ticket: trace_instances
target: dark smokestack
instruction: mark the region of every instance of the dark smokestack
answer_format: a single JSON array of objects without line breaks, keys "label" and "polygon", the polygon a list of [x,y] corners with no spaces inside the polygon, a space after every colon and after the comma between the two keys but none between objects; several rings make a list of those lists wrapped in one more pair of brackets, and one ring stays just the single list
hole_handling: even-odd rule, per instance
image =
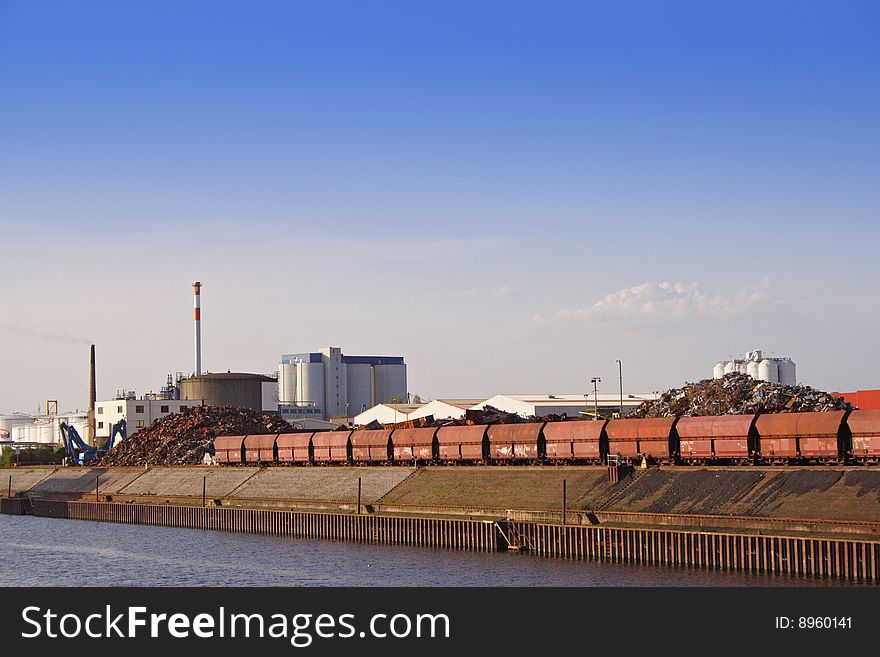
[{"label": "dark smokestack", "polygon": [[89,396],[88,417],[88,433],[87,439],[90,445],[96,445],[96,427],[95,414],[96,392],[96,368],[95,345],[91,344],[90,352]]}]

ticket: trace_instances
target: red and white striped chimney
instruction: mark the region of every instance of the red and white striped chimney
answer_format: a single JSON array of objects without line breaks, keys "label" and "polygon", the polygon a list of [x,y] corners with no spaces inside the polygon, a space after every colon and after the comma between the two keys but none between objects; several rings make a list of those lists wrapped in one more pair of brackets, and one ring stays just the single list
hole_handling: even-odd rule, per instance
[{"label": "red and white striped chimney", "polygon": [[197,281],[193,283],[194,299],[194,326],[195,348],[195,375],[198,376],[201,374],[201,346],[200,323],[200,293],[201,283]]}]

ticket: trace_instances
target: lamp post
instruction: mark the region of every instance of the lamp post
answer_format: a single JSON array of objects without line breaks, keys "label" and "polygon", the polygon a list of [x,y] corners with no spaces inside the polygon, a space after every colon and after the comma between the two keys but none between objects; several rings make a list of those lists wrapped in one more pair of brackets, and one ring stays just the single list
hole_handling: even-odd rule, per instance
[{"label": "lamp post", "polygon": [[602,381],[600,377],[594,377],[590,380],[594,387],[594,420],[598,420],[598,399],[597,384]]},{"label": "lamp post", "polygon": [[619,367],[619,382],[620,402],[619,415],[622,419],[624,414],[623,403],[623,397],[622,374],[622,361],[619,359],[616,361]]}]

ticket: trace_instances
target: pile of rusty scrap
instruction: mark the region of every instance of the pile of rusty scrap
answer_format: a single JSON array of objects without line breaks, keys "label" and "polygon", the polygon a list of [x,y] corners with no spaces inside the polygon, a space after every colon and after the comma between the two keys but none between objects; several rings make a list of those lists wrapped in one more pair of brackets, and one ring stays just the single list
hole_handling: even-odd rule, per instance
[{"label": "pile of rusty scrap", "polygon": [[213,438],[223,435],[269,434],[293,431],[292,427],[276,414],[266,414],[244,408],[209,406],[194,406],[156,420],[147,427],[136,432],[126,441],[117,445],[95,464],[100,466],[185,465],[202,463],[206,454],[214,455]]},{"label": "pile of rusty scrap", "polygon": [[746,374],[730,373],[719,379],[710,379],[688,384],[682,388],[670,390],[662,394],[658,400],[643,402],[633,413],[631,417],[646,418],[764,413],[807,412],[820,412],[852,409],[851,405],[839,398],[807,386],[789,386],[756,380]]}]

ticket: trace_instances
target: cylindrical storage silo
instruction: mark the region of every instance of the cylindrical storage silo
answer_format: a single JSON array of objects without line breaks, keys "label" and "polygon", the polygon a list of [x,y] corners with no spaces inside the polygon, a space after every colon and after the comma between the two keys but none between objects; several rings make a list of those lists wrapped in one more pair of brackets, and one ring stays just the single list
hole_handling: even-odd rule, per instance
[{"label": "cylindrical storage silo", "polygon": [[737,372],[741,374],[747,374],[747,363],[743,361],[739,361],[737,364]]},{"label": "cylindrical storage silo", "polygon": [[779,383],[789,386],[796,386],[796,365],[788,358],[778,360],[778,377]]},{"label": "cylindrical storage silo", "polygon": [[719,362],[714,366],[713,371],[713,378],[717,379],[721,379],[724,374],[724,366],[725,366],[724,362]]},{"label": "cylindrical storage silo", "polygon": [[765,359],[759,362],[759,379],[765,381],[772,383],[778,383],[778,366],[776,360],[769,359]]},{"label": "cylindrical storage silo", "polygon": [[284,404],[291,404],[295,402],[296,398],[296,393],[297,365],[294,363],[283,363],[279,365],[278,391],[279,403]]},{"label": "cylindrical storage silo", "polygon": [[724,374],[736,373],[738,370],[738,366],[737,361],[733,360],[725,362],[724,369]]},{"label": "cylindrical storage silo", "polygon": [[759,362],[752,360],[747,363],[747,375],[756,380],[760,379],[759,368]]},{"label": "cylindrical storage silo", "polygon": [[297,392],[296,402],[300,404],[305,404],[316,403],[323,411],[324,393],[324,367],[322,363],[300,363],[298,369]]},{"label": "cylindrical storage silo", "polygon": [[22,413],[14,413],[8,414],[0,415],[0,429],[12,433],[12,429],[17,426],[28,425],[34,422],[35,417]]}]

